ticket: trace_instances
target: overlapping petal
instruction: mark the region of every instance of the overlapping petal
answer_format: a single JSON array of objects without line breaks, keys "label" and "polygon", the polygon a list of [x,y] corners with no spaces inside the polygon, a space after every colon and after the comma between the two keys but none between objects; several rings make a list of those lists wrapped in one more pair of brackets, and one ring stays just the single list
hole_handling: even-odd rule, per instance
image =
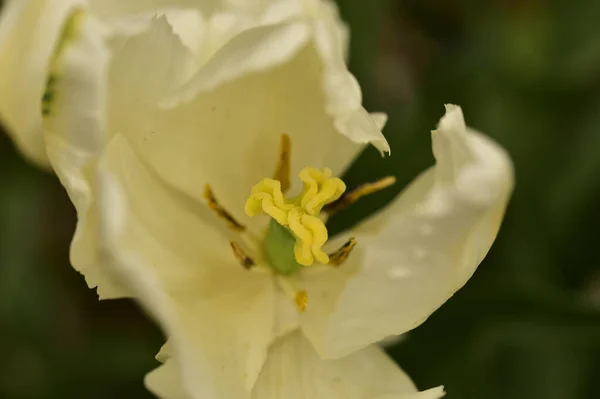
[{"label": "overlapping petal", "polygon": [[0,118],[20,150],[31,160],[42,166],[49,166],[43,136],[41,101],[45,90],[53,55],[63,38],[63,28],[75,10],[82,7],[84,0],[62,0],[58,1],[42,0],[7,1],[2,10],[0,21]]},{"label": "overlapping petal", "polygon": [[[266,176],[272,175],[279,156],[279,144],[282,133],[291,136],[292,148],[291,172],[294,177],[304,166],[329,167],[339,175],[361,148],[360,144],[351,142],[337,131],[334,120],[327,110],[326,98],[323,90],[322,61],[314,47],[304,42],[309,32],[303,23],[290,23],[256,28],[239,35],[213,57],[182,93],[193,93],[188,102],[172,103],[173,108],[165,111],[156,122],[153,132],[135,140],[136,150],[166,181],[194,197],[200,197],[203,184],[210,183],[223,205],[239,219],[244,219],[243,206],[252,186]],[[252,65],[252,71],[244,71],[244,75],[238,77],[240,65]],[[293,191],[299,189],[299,183],[294,179]]]},{"label": "overlapping petal", "polygon": [[140,302],[158,321],[170,338],[171,350],[179,360],[186,390],[213,397],[229,397],[244,398],[253,385],[265,359],[267,347],[275,337],[275,294],[273,282],[267,275],[249,273],[234,261],[226,234],[220,234],[218,227],[213,226],[216,218],[204,207],[197,207],[192,200],[186,205],[185,198],[162,183],[143,165],[124,138],[115,135],[104,153],[98,167],[101,217],[103,234],[101,240],[116,274],[130,286]]},{"label": "overlapping petal", "polygon": [[52,96],[44,122],[45,138],[48,154],[53,167],[77,209],[79,221],[71,249],[71,262],[76,269],[84,274],[90,287],[97,287],[100,298],[113,298],[127,295],[126,291],[119,282],[112,278],[99,254],[98,215],[94,170],[98,157],[113,134],[147,126],[148,118],[157,107],[158,100],[171,84],[176,85],[191,58],[190,54],[172,31],[165,18],[153,19],[146,30],[123,41],[109,59],[108,33],[94,16],[81,13],[74,36],[64,47],[54,61]]},{"label": "overlapping petal", "polygon": [[466,128],[460,107],[448,106],[446,114],[432,135],[436,166],[416,179],[399,197],[396,201],[372,220],[368,221],[355,232],[360,245],[345,270],[331,270],[306,275],[306,288],[311,299],[311,305],[301,319],[303,329],[322,356],[335,358],[346,355],[360,348],[389,336],[403,333],[419,325],[451,296],[466,283],[490,248],[498,231],[513,185],[512,164],[503,149],[486,137]]},{"label": "overlapping petal", "polygon": [[371,346],[339,360],[322,360],[301,333],[295,332],[281,339],[271,347],[267,361],[260,375],[252,395],[252,399],[382,399],[386,398],[403,399],[440,399],[444,393],[441,387],[419,393],[409,377],[377,346]]},{"label": "overlapping petal", "polygon": [[[260,374],[251,396],[252,399],[430,399],[438,399],[444,396],[443,386],[419,392],[408,376],[377,346],[371,346],[340,360],[323,360],[319,358],[310,344],[300,333],[296,332],[281,338],[270,348],[268,358]],[[151,391],[165,399],[181,399],[194,397],[194,395],[186,395],[176,383],[179,371],[175,358],[169,358],[163,365],[149,374],[145,382]]]},{"label": "overlapping petal", "polygon": [[133,15],[151,13],[161,10],[179,8],[197,9],[205,13],[213,12],[222,6],[223,0],[129,0],[125,1],[119,0],[89,0],[90,8],[95,15],[105,20],[116,19]]}]

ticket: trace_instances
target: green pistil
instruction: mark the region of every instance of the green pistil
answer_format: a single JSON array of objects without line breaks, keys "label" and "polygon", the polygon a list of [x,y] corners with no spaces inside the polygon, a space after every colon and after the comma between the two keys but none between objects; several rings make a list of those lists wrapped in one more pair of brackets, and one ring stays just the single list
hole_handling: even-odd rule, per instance
[{"label": "green pistil", "polygon": [[274,220],[270,220],[267,233],[264,243],[264,251],[266,259],[273,270],[277,273],[285,275],[290,275],[300,270],[303,266],[296,261],[294,254],[294,247],[296,239],[289,231]]}]

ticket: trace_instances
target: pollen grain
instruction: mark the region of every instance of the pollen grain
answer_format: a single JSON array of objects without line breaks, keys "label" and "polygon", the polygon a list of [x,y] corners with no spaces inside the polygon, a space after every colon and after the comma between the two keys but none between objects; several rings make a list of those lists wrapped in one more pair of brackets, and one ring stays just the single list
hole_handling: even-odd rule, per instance
[{"label": "pollen grain", "polygon": [[304,312],[305,311],[308,304],[309,299],[306,290],[301,290],[296,293],[295,298],[295,303],[297,307],[300,312]]}]

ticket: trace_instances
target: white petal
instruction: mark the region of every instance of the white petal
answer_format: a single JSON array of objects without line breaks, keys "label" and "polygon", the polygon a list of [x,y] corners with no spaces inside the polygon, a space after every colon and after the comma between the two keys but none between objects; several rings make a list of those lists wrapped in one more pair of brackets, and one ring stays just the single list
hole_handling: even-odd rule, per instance
[{"label": "white petal", "polygon": [[98,288],[98,293],[101,299],[126,296],[127,292],[110,274],[99,255],[97,231],[98,219],[93,169],[97,158],[115,129],[138,128],[156,106],[158,99],[170,84],[178,85],[180,74],[189,59],[189,54],[172,32],[164,18],[153,19],[146,31],[125,40],[109,59],[106,41],[107,33],[93,16],[85,14],[78,17],[76,33],[64,46],[53,65],[53,99],[44,122],[48,154],[53,167],[69,194],[78,212],[78,225],[71,249],[71,261],[74,267],[84,275],[89,286]]},{"label": "white petal", "polygon": [[127,37],[137,35],[150,28],[156,19],[164,16],[166,20],[183,45],[187,47],[199,59],[204,50],[207,33],[206,22],[202,13],[198,9],[167,8],[155,9],[145,12],[125,15],[116,17],[103,21],[110,30],[113,42]]},{"label": "white petal", "polygon": [[10,134],[21,151],[30,159],[41,165],[48,164],[43,138],[41,100],[45,89],[52,56],[61,38],[63,27],[75,9],[83,4],[84,0],[61,0],[57,1],[41,0],[8,1],[2,9],[0,23],[0,115]]},{"label": "white petal", "polygon": [[[230,247],[228,233],[217,218],[204,204],[190,200],[171,189],[154,176],[138,158],[125,139],[118,134],[110,142],[103,154],[99,166],[99,172],[102,179],[119,188],[119,199],[123,201],[118,205],[97,203],[102,218],[100,222],[103,229],[110,228],[115,230],[114,234],[125,234],[120,230],[131,230],[132,234],[122,241],[115,240],[115,246],[124,245],[123,252],[128,247],[137,248],[141,253],[137,255],[148,257],[152,272],[168,286],[176,286],[178,290],[194,289],[201,284],[206,275],[216,271],[226,272],[243,268],[236,264]],[[114,226],[102,226],[110,220],[120,224]],[[101,185],[98,189],[99,195],[103,195]],[[133,241],[139,236],[140,242]]]},{"label": "white petal", "polygon": [[466,129],[460,107],[448,106],[446,115],[433,135],[433,150],[437,162],[435,167],[422,175],[403,192],[395,203],[356,231],[359,246],[348,262],[338,270],[330,270],[318,275],[306,274],[306,281],[310,304],[301,321],[305,332],[324,357],[340,357],[392,334],[401,334],[417,326],[466,283],[488,251],[496,236],[513,186],[513,175],[511,163],[505,151],[489,139],[480,134]]},{"label": "white petal", "polygon": [[211,12],[219,8],[222,0],[130,0],[89,0],[91,10],[98,16],[102,18],[109,19],[121,17],[136,14],[152,12],[169,8],[195,8],[205,13]]},{"label": "white petal", "polygon": [[165,363],[146,375],[144,382],[146,387],[159,398],[164,399],[186,399],[191,397],[186,394],[181,385],[180,376],[180,372],[174,359],[168,359]]},{"label": "white petal", "polygon": [[299,328],[300,324],[299,319],[299,313],[294,303],[287,294],[284,293],[281,289],[277,289],[275,294],[276,298],[275,336],[277,337],[281,337]]},{"label": "white petal", "polygon": [[323,360],[319,358],[310,344],[300,333],[293,333],[278,341],[270,348],[268,359],[260,375],[252,395],[252,399],[420,399],[436,399],[443,396],[443,388],[439,387],[429,391],[418,393],[414,385],[407,375],[377,346],[371,346],[339,360]]},{"label": "white petal", "polygon": [[[428,399],[439,399],[445,395],[442,386],[425,391],[418,392],[410,379],[382,350],[375,346],[369,347],[343,359],[326,361],[319,359],[311,346],[301,334],[293,333],[276,342],[271,348],[266,362],[252,394],[252,399]],[[183,392],[179,380],[180,370],[174,358],[169,358],[163,365],[146,375],[146,386],[161,399],[181,399],[193,397]]]},{"label": "white petal", "polygon": [[316,14],[319,16],[314,20],[315,43],[324,64],[324,88],[327,100],[328,112],[335,118],[335,125],[338,130],[353,141],[359,143],[372,143],[381,153],[390,152],[390,148],[377,123],[381,124],[381,119],[378,115],[379,121],[374,120],[365,110],[362,106],[362,94],[358,83],[353,75],[348,70],[346,66],[346,53],[348,37],[347,30],[340,20],[337,8],[333,2],[323,2],[319,4]]},{"label": "white petal", "polygon": [[46,150],[51,164],[68,193],[78,212],[78,224],[71,248],[71,261],[76,270],[84,274],[89,287],[98,287],[98,295],[102,298],[114,298],[126,295],[122,285],[103,268],[98,266],[101,262],[98,256],[97,237],[97,210],[95,210],[89,171],[93,168],[97,154],[102,150],[104,139],[104,121],[103,114],[106,97],[106,71],[108,60],[108,51],[104,45],[104,32],[101,25],[90,15],[81,13],[71,17],[69,21],[71,27],[70,36],[55,56],[50,73],[54,83],[46,89],[52,99],[47,105],[44,123]]},{"label": "white petal", "polygon": [[371,118],[378,128],[379,130],[383,130],[387,123],[388,119],[388,115],[384,113],[372,113],[370,114]]},{"label": "white petal", "polygon": [[[109,74],[110,97],[108,118],[110,122],[108,128],[110,134],[120,133],[129,138],[143,134],[151,134],[155,122],[154,114],[158,112],[157,106],[165,94],[181,84],[189,76],[190,68],[193,64],[191,52],[181,42],[168,22],[167,17],[152,18],[147,29],[140,34],[126,38],[116,50],[111,63]],[[135,138],[144,141],[144,136]]]},{"label": "white petal", "polygon": [[206,207],[199,207],[164,185],[148,172],[122,137],[116,135],[107,148],[99,166],[101,238],[115,272],[126,282],[140,302],[162,327],[169,338],[172,355],[178,359],[182,371],[185,389],[195,397],[227,397],[244,398],[254,383],[264,360],[268,346],[274,338],[275,301],[273,281],[266,275],[248,272],[235,262],[227,238],[216,229],[210,229],[206,219],[215,218]]},{"label": "white petal", "polygon": [[[151,130],[136,132],[137,136],[130,140],[147,163],[166,181],[195,198],[200,198],[204,184],[211,183],[219,200],[233,215],[247,223],[251,223],[243,213],[244,204],[253,185],[263,178],[272,176],[279,156],[280,136],[285,133],[292,137],[292,162],[291,169],[293,178],[304,166],[329,167],[340,174],[361,147],[336,132],[331,116],[327,114],[321,89],[321,61],[311,46],[305,48],[280,67],[245,75],[208,92],[200,92],[189,102],[155,115],[155,123]],[[285,37],[297,29],[293,27],[280,32]],[[265,37],[261,32],[260,40],[276,40]],[[300,183],[294,178],[295,189]]]},{"label": "white petal", "polygon": [[194,97],[197,93],[209,91],[222,84],[233,80],[249,73],[262,71],[282,64],[289,60],[306,44],[310,33],[309,28],[305,23],[297,22],[298,23],[278,24],[250,29],[234,38],[215,54],[206,66],[196,75],[191,83],[181,92],[174,95],[171,105],[180,101],[187,101]]},{"label": "white petal", "polygon": [[[371,116],[362,108],[360,89],[344,64],[345,37],[335,9],[328,6],[318,7],[317,14],[298,18],[294,7],[281,2],[283,11],[272,12],[276,19],[286,15],[290,20],[243,30],[219,49],[189,83],[175,93],[165,104],[165,113],[156,116],[153,129],[140,130],[132,141],[143,158],[168,182],[194,197],[199,197],[204,184],[210,183],[224,206],[239,219],[246,219],[241,210],[251,187],[262,178],[271,176],[278,158],[279,137],[285,133],[292,137],[292,177],[304,166],[331,167],[339,175],[362,147],[356,143],[374,142],[382,150],[389,150],[380,130],[385,119],[379,114]],[[231,33],[227,21],[239,21],[236,15],[218,14],[210,22],[209,35],[229,37]],[[251,19],[242,18],[243,26]]]}]

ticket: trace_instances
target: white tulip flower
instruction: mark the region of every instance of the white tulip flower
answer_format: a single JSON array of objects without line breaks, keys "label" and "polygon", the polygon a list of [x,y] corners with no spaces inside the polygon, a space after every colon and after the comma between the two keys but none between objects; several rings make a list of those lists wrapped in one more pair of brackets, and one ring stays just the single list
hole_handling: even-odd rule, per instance
[{"label": "white tulip flower", "polygon": [[[391,205],[347,234],[329,239],[324,219],[362,196],[393,183],[389,177],[351,190],[338,178],[367,142],[386,153],[390,150],[381,132],[386,116],[368,113],[362,108],[361,91],[345,64],[347,34],[332,3],[307,0],[258,1],[251,5],[237,1],[183,9],[183,2],[151,1],[157,7],[179,5],[155,17],[156,10],[113,0],[95,8],[75,7],[64,13],[51,45],[30,42],[47,50],[41,87],[37,80],[21,104],[44,98],[41,114],[0,103],[0,113],[24,150],[33,158],[46,154],[77,208],[79,221],[71,252],[72,263],[103,298],[134,296],[161,325],[170,341],[159,356],[165,364],[149,375],[146,384],[158,395],[165,398],[332,399],[434,399],[444,395],[441,386],[421,393],[374,343],[418,326],[468,280],[495,239],[513,186],[510,159],[498,145],[466,127],[459,107],[449,106],[432,138],[436,165],[417,178]],[[12,28],[0,26],[0,73],[15,73],[17,63],[4,68],[6,43]],[[42,19],[37,13],[24,15],[29,30]],[[0,79],[1,88],[15,84]]]},{"label": "white tulip flower", "polygon": [[[459,107],[450,106],[432,136],[436,166],[420,175],[391,205],[344,236],[329,243],[324,218],[365,194],[388,184],[388,178],[347,192],[344,184],[325,163],[346,158],[347,163],[338,163],[342,171],[356,152],[338,142],[321,153],[330,139],[342,136],[311,135],[317,145],[308,151],[290,151],[290,143],[303,142],[310,130],[283,137],[280,151],[265,151],[277,137],[273,134],[259,134],[246,138],[228,129],[216,129],[221,138],[207,148],[195,147],[204,153],[188,161],[200,164],[195,171],[216,177],[204,193],[210,209],[202,206],[192,192],[183,191],[200,183],[194,174],[186,175],[189,186],[175,186],[175,179],[167,180],[143,159],[124,136],[113,138],[98,166],[101,217],[104,243],[116,272],[133,290],[137,298],[164,329],[170,341],[158,359],[166,363],[148,376],[147,386],[160,397],[210,398],[438,398],[444,395],[441,387],[418,393],[399,370],[395,369],[375,343],[389,336],[401,334],[419,325],[469,279],[495,239],[512,187],[512,167],[504,150],[482,135],[466,127]],[[196,114],[200,104],[197,99],[170,115],[183,126],[217,122],[224,125],[229,119]],[[235,205],[240,191],[246,191],[246,215],[268,214],[262,224],[247,218],[238,208],[226,207],[220,197]],[[294,190],[288,171],[297,171],[304,189]],[[227,148],[210,159],[214,166],[202,164],[214,147]],[[189,143],[176,152],[185,158]],[[284,195],[289,188],[299,194],[291,198]],[[234,160],[241,160],[243,167],[235,167]],[[262,160],[278,166],[269,169]],[[304,163],[318,166],[300,168]]]}]

